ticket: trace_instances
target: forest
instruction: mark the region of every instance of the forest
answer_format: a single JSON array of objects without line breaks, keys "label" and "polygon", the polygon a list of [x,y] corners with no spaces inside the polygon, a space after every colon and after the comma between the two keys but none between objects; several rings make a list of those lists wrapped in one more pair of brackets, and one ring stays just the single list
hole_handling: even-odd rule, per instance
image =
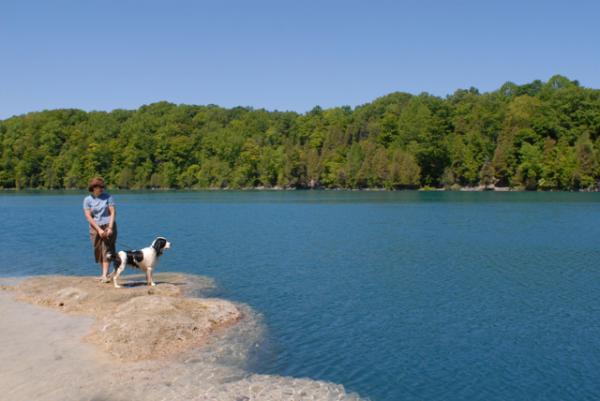
[{"label": "forest", "polygon": [[0,189],[62,189],[85,188],[89,179],[98,175],[104,177],[109,187],[126,189],[278,188],[414,189],[419,188],[508,188],[524,190],[597,190],[600,184],[600,90],[582,87],[577,81],[556,74],[546,82],[538,80],[522,85],[507,82],[496,91],[481,93],[475,88],[457,90],[444,98],[427,94],[392,93],[356,107],[345,106],[325,109],[318,106],[303,114],[290,111],[270,111],[248,107],[225,108],[214,105],[179,105],[163,102],[145,105],[136,110],[86,111],[75,109],[48,110],[15,116],[0,121]]}]

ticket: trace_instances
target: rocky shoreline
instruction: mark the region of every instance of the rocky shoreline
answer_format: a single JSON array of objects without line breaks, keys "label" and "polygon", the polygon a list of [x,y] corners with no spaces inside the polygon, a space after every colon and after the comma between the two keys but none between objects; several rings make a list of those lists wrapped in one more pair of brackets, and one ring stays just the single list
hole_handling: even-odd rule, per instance
[{"label": "rocky shoreline", "polygon": [[134,361],[160,358],[174,355],[189,348],[200,345],[208,339],[209,335],[237,322],[242,318],[242,313],[234,304],[225,300],[204,298],[185,298],[185,293],[200,289],[208,283],[194,282],[181,275],[171,275],[157,275],[158,285],[154,287],[148,287],[141,281],[130,281],[124,291],[109,285],[101,285],[93,277],[63,276],[37,276],[26,279],[12,289],[18,300],[52,308],[71,314],[82,314],[94,317],[96,322],[86,340],[100,347],[111,355],[125,361]]},{"label": "rocky shoreline", "polygon": [[[156,274],[157,287],[147,287],[140,277],[127,276],[128,283],[118,290],[107,284],[102,284],[92,277],[64,276],[34,276],[0,287],[0,306],[4,319],[0,326],[0,357],[9,361],[4,367],[8,373],[0,376],[0,391],[11,389],[9,393],[13,401],[34,399],[51,401],[60,400],[144,401],[171,399],[227,401],[274,400],[338,400],[359,401],[359,395],[346,392],[342,385],[308,379],[254,374],[245,370],[245,363],[253,348],[259,346],[263,328],[259,317],[249,307],[222,299],[195,297],[214,287],[211,280],[197,276],[180,274]],[[46,338],[51,338],[50,344],[43,344]],[[78,383],[74,387],[64,383]]]}]

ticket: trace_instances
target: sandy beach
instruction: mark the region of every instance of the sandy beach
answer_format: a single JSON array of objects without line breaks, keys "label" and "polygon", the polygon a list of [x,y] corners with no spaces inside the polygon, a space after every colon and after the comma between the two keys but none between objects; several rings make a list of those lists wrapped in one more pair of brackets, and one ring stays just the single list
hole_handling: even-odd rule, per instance
[{"label": "sandy beach", "polygon": [[158,275],[159,286],[150,289],[131,279],[128,287],[119,290],[100,284],[91,277],[38,276],[13,282],[4,281],[0,295],[0,359],[5,363],[0,375],[1,398],[13,401],[26,400],[56,401],[63,400],[117,401],[126,400],[222,400],[226,401],[273,400],[360,400],[357,395],[347,393],[341,385],[313,380],[255,374],[246,370],[248,359],[254,347],[259,346],[265,328],[259,316],[247,306],[213,298],[192,297],[213,285],[210,280],[184,275]]}]

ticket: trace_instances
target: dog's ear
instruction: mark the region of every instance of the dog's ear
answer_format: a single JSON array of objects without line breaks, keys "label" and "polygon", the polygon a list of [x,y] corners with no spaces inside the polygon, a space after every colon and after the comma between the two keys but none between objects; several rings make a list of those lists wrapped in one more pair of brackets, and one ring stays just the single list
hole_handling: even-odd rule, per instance
[{"label": "dog's ear", "polygon": [[161,255],[163,250],[165,247],[167,243],[166,239],[163,237],[157,237],[153,243],[152,247],[156,250],[159,255]]}]

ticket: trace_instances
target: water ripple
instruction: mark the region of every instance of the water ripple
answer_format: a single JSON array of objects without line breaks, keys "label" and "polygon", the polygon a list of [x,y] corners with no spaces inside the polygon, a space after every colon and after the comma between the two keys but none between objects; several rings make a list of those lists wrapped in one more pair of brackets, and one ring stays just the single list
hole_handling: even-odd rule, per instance
[{"label": "water ripple", "polygon": [[[493,194],[317,192],[276,193],[117,193],[120,237],[127,244],[144,245],[158,233],[168,237],[175,244],[158,269],[196,273],[216,278],[222,296],[248,304],[264,317],[265,341],[253,365],[257,373],[309,378],[342,384],[349,390],[376,401],[465,399],[472,400],[600,400],[600,272],[597,268],[600,227],[600,194]],[[96,274],[81,212],[81,195],[59,195],[0,196],[1,242],[17,256],[0,264],[0,275],[59,273]]]}]

